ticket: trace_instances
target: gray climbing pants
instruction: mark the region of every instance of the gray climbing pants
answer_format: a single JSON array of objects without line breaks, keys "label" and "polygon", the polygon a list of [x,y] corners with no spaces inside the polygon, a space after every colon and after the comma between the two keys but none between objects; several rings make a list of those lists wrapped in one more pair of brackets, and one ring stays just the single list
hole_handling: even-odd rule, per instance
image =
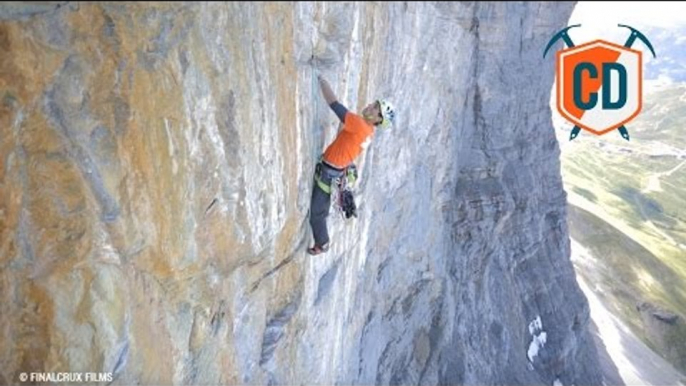
[{"label": "gray climbing pants", "polygon": [[[330,193],[323,191],[315,179],[312,194],[310,212],[310,224],[312,229],[315,245],[322,246],[329,242],[329,238],[327,226],[327,219],[331,203],[331,198]],[[344,171],[335,169],[323,162],[319,162],[316,167],[315,173],[320,173],[320,180],[331,187],[332,181],[344,174]]]}]

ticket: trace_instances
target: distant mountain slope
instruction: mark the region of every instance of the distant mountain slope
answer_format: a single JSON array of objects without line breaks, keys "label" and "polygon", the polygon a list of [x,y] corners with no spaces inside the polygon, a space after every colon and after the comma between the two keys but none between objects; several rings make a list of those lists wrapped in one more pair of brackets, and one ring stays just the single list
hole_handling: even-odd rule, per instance
[{"label": "distant mountain slope", "polygon": [[[627,126],[632,140],[627,142],[614,132],[599,137],[585,132],[573,141],[567,140],[571,123],[558,130],[562,153],[562,172],[569,203],[570,236],[586,247],[598,262],[592,265],[575,262],[577,273],[590,283],[596,283],[594,291],[611,311],[622,318],[637,336],[681,371],[686,372],[686,211],[686,85],[677,83],[654,88],[644,96],[643,112]],[[666,72],[678,73],[676,64]]]}]

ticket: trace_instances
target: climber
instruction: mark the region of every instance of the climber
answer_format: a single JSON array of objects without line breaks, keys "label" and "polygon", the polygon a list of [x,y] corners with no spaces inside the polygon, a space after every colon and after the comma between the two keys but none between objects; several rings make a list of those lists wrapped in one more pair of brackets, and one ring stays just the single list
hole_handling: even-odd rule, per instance
[{"label": "climber", "polygon": [[315,181],[312,194],[310,212],[310,222],[314,238],[314,246],[307,249],[308,254],[315,255],[328,251],[330,245],[327,227],[327,218],[331,201],[331,189],[332,181],[342,176],[348,166],[352,164],[354,160],[370,143],[375,127],[387,128],[393,123],[395,115],[394,107],[388,102],[382,99],[376,101],[366,106],[362,111],[362,116],[358,115],[347,110],[337,99],[327,81],[318,74],[319,83],[325,100],[341,121],[342,127],[334,141],[327,148],[317,164],[315,170]]}]

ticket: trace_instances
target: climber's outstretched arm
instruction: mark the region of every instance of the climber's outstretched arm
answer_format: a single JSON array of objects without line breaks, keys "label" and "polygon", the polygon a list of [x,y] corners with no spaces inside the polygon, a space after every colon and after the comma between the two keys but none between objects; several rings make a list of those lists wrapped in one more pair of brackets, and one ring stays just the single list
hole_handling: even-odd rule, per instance
[{"label": "climber's outstretched arm", "polygon": [[327,103],[336,114],[339,118],[342,123],[346,122],[345,121],[345,116],[347,112],[347,108],[337,101],[337,99],[327,81],[320,75],[318,75],[320,86],[322,90],[323,95]]},{"label": "climber's outstretched arm", "polygon": [[318,78],[319,82],[322,92],[327,104],[330,105],[334,102],[338,100],[337,99],[330,86],[328,82],[320,75],[318,75]]}]

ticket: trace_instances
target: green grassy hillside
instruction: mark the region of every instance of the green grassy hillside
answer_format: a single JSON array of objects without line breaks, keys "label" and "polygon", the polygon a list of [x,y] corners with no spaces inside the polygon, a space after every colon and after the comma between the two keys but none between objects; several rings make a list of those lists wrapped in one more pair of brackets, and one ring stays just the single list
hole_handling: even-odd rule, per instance
[{"label": "green grassy hillside", "polygon": [[[634,333],[682,372],[686,373],[686,226],[686,85],[673,85],[644,95],[644,108],[638,118],[626,125],[632,138],[630,142],[624,141],[618,133],[612,132],[599,137],[584,131],[573,141],[568,141],[571,124],[564,123],[564,129],[557,129],[562,151],[562,173],[569,204],[569,220],[571,236],[588,250],[596,260],[594,264],[575,263],[578,274],[596,284],[596,290],[608,306],[630,326]],[[661,324],[639,313],[637,307],[647,301],[670,314],[678,316],[676,323]]]}]

